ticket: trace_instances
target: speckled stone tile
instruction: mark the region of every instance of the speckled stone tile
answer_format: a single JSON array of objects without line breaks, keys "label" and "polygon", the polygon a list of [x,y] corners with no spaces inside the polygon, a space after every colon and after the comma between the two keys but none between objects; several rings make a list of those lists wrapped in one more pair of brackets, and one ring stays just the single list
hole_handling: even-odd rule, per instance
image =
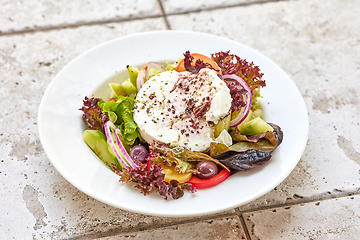
[{"label": "speckled stone tile", "polygon": [[[359,193],[360,181],[360,137],[358,133],[360,129],[360,65],[359,57],[360,51],[360,2],[356,0],[345,1],[337,0],[326,0],[319,2],[308,0],[275,2],[194,13],[180,15],[168,16],[168,20],[172,29],[189,30],[210,33],[232,39],[256,49],[277,63],[293,80],[303,95],[309,114],[310,127],[308,144],[299,163],[290,176],[273,191],[258,200],[246,205],[242,209],[252,208],[262,206],[287,203],[332,196],[344,196],[352,192]],[[223,50],[229,50],[224,45]]]},{"label": "speckled stone tile", "polygon": [[53,168],[42,149],[39,139],[37,125],[37,117],[39,105],[43,94],[53,77],[71,60],[88,49],[106,41],[132,33],[154,30],[165,30],[166,26],[162,18],[154,18],[145,20],[95,26],[87,26],[76,28],[0,37],[0,95],[4,98],[0,103],[0,197],[0,235],[2,239],[61,239],[94,234],[99,237],[108,232],[116,232],[138,230],[151,226],[163,226],[171,222],[183,221],[183,219],[161,218],[155,218],[144,215],[131,213],[109,206],[91,198],[79,191],[71,185]]},{"label": "speckled stone tile", "polygon": [[288,206],[289,207],[276,208],[244,214],[244,219],[250,235],[251,239],[282,240],[280,239],[293,240],[304,240],[312,239],[321,240],[338,239],[355,240],[359,238],[360,232],[360,196],[353,196],[323,201],[318,201],[304,204]]},{"label": "speckled stone tile", "polygon": [[56,27],[70,25],[77,25],[92,22],[99,22],[118,21],[126,19],[141,18],[152,16],[160,16],[162,13],[158,0],[134,0],[130,1],[124,0],[111,0],[103,1],[99,0],[57,1],[43,0],[39,1],[35,0],[24,0],[18,1],[4,0],[0,2],[0,32],[12,32],[14,31]]},{"label": "speckled stone tile", "polygon": [[269,0],[200,0],[195,1],[191,0],[184,0],[180,1],[176,0],[161,0],[164,10],[165,14],[171,14],[188,12],[193,11],[198,11],[215,8],[219,7],[220,8],[239,5],[256,4],[260,3],[269,2]]},{"label": "speckled stone tile", "polygon": [[[164,9],[175,14],[167,17],[172,29],[190,30],[210,33],[236,40],[259,51],[274,61],[290,75],[302,94],[309,112],[310,128],[308,144],[301,160],[289,177],[272,191],[259,199],[240,208],[252,239],[353,239],[359,235],[360,153],[360,84],[358,80],[360,76],[360,3],[356,0],[324,0],[320,2],[308,0],[276,1],[260,4],[241,4],[246,1],[228,1],[228,4],[243,6],[181,14],[176,14],[183,11],[194,11],[226,4],[222,1],[210,2],[197,1],[198,6],[178,8],[175,2],[162,0]],[[4,100],[0,102],[0,224],[0,237],[6,239],[88,239],[112,236],[107,239],[149,239],[176,238],[176,232],[185,238],[238,239],[245,237],[240,221],[233,210],[215,215],[198,218],[163,218],[131,213],[104,204],[87,196],[68,183],[52,166],[42,150],[37,131],[37,114],[41,97],[51,80],[70,60],[92,47],[111,39],[133,33],[167,28],[163,18],[153,18],[161,13],[157,1],[142,1],[136,6],[124,1],[102,6],[100,2],[70,2],[66,3],[2,1],[0,5],[0,32],[38,29],[33,33],[0,36],[0,93]],[[146,17],[153,16],[148,19],[125,22],[121,19]],[[69,23],[72,28],[60,29]],[[89,26],[75,27],[84,23]],[[118,23],[106,23],[114,20]]]},{"label": "speckled stone tile", "polygon": [[213,240],[215,239],[220,240],[234,240],[247,239],[241,225],[240,219],[236,216],[229,217],[220,218],[189,223],[180,225],[176,225],[169,227],[152,230],[116,235],[116,236],[101,238],[101,240],[105,240],[140,239],[153,239],[186,240],[190,239]]}]

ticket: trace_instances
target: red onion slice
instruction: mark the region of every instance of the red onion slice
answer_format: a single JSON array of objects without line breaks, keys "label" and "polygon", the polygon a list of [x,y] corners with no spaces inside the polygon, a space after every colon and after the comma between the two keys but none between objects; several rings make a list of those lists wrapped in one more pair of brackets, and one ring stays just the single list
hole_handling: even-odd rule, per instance
[{"label": "red onion slice", "polygon": [[149,62],[138,74],[136,83],[137,85],[137,90],[139,91],[143,85],[149,78],[149,76],[151,76],[155,73],[159,71],[163,72],[167,71],[161,65],[155,62]]},{"label": "red onion slice", "polygon": [[149,78],[151,76],[157,72],[159,71],[164,72],[166,71],[161,65],[155,62],[150,62],[145,66],[147,66],[145,74],[145,80],[146,82]]},{"label": "red onion slice", "polygon": [[138,91],[140,90],[145,81],[145,77],[146,73],[145,69],[142,69],[138,74],[136,82],[136,86]]},{"label": "red onion slice", "polygon": [[[132,167],[136,167],[136,166],[122,144],[116,132],[116,130],[120,130],[110,121],[108,121],[104,124],[105,132],[106,136],[109,142],[111,147],[115,153],[116,156],[120,162],[125,168],[129,170],[131,166]],[[115,138],[121,153],[118,150],[111,136],[111,130],[109,129],[113,129],[115,132]],[[125,160],[123,159],[124,157],[125,159]]]},{"label": "red onion slice", "polygon": [[165,68],[164,68],[159,64],[155,62],[149,62],[147,65],[149,74],[150,76],[156,72],[159,71],[164,72],[165,70]]},{"label": "red onion slice", "polygon": [[248,93],[244,94],[244,101],[246,105],[245,106],[240,108],[240,111],[236,118],[230,121],[230,128],[232,128],[238,126],[241,122],[245,121],[244,120],[248,115],[250,111],[252,100],[252,96],[251,91],[246,82],[240,77],[234,74],[230,74],[232,75],[224,75],[223,74],[222,79],[231,79],[235,80],[240,83],[240,84],[247,92]]},{"label": "red onion slice", "polygon": [[125,159],[132,168],[136,168],[137,166],[133,161],[132,159],[126,150],[121,141],[119,137],[119,135],[121,135],[120,129],[116,128],[115,131],[115,138],[120,150],[121,150],[121,152],[125,158]]}]

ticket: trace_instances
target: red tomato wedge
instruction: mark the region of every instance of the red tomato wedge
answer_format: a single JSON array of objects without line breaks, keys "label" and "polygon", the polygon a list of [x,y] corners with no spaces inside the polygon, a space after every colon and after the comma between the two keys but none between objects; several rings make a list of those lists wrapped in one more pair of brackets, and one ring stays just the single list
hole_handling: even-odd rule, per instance
[{"label": "red tomato wedge", "polygon": [[231,174],[228,170],[224,169],[221,171],[215,176],[211,178],[207,179],[200,179],[197,177],[193,175],[187,182],[192,184],[196,189],[203,189],[212,187],[217,185],[226,180]]},{"label": "red tomato wedge", "polygon": [[110,101],[117,102],[117,100],[112,98],[111,98],[107,101]]},{"label": "red tomato wedge", "polygon": [[[192,62],[194,66],[195,63],[197,59],[201,60],[205,63],[206,63],[210,64],[213,69],[217,70],[217,73],[221,75],[222,75],[221,71],[217,64],[210,58],[204,55],[197,53],[193,53],[190,55],[194,57],[194,58]],[[176,68],[175,70],[178,72],[186,71],[185,67],[184,66],[184,57],[179,63]]]}]

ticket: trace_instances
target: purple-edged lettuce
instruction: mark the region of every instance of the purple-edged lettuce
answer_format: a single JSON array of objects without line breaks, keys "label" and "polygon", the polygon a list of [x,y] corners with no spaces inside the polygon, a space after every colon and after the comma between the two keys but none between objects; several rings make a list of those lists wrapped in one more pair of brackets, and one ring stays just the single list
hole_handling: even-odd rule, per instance
[{"label": "purple-edged lettuce", "polygon": [[195,187],[188,183],[179,184],[179,182],[175,180],[171,180],[170,183],[164,182],[165,174],[162,173],[162,169],[160,165],[158,165],[151,161],[149,161],[146,163],[137,162],[138,166],[137,168],[133,168],[129,170],[123,169],[120,171],[114,167],[113,169],[120,177],[120,181],[126,183],[134,182],[135,183],[134,187],[140,189],[140,192],[146,195],[155,190],[159,195],[163,196],[165,200],[170,196],[174,199],[181,198],[184,194],[183,190],[187,190],[193,193],[196,191]]},{"label": "purple-edged lettuce", "polygon": [[[257,103],[257,99],[262,96],[260,96],[260,88],[266,86],[265,80],[262,79],[264,74],[260,72],[260,68],[257,66],[255,66],[253,62],[250,63],[246,60],[241,58],[236,55],[230,53],[230,51],[224,51],[226,52],[221,51],[211,55],[212,60],[216,62],[220,68],[223,75],[234,74],[242,78],[246,82],[250,89],[252,94],[252,102],[251,109],[254,110],[261,106]],[[237,102],[242,103],[240,94],[232,94],[233,99],[239,99]],[[232,106],[232,109],[236,111],[238,106]],[[231,91],[231,86],[227,81],[227,85]]]},{"label": "purple-edged lettuce", "polygon": [[91,98],[85,97],[83,101],[83,106],[79,110],[83,111],[82,119],[86,124],[88,129],[94,130],[98,130],[104,133],[104,124],[110,119],[107,115],[103,113],[99,105],[103,103],[104,101],[99,98]]},{"label": "purple-edged lettuce", "polygon": [[230,54],[230,50],[225,52],[220,52],[212,54],[211,57],[218,65],[221,69],[223,75],[234,74],[242,78],[247,84],[252,91],[253,95],[255,89],[266,86],[265,82],[262,78],[264,74],[260,72],[259,66],[255,66],[253,62],[250,63],[246,60],[241,58],[236,55]]}]

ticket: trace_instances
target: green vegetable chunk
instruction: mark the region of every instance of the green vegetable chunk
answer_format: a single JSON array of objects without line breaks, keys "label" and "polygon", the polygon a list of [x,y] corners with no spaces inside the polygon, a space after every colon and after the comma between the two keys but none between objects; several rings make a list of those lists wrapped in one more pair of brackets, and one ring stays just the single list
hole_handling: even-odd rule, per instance
[{"label": "green vegetable chunk", "polygon": [[106,137],[103,133],[98,130],[87,130],[83,132],[83,139],[84,141],[90,148],[105,164],[111,168],[113,164],[115,164],[113,157],[110,154],[108,150],[107,141]]},{"label": "green vegetable chunk", "polygon": [[216,139],[224,129],[225,130],[228,131],[230,127],[231,114],[228,115],[228,116],[218,121],[218,123],[214,125],[214,133]]},{"label": "green vegetable chunk", "polygon": [[[126,96],[126,93],[123,86],[121,84],[115,83],[110,82],[109,85],[112,90],[112,94],[115,94],[116,98],[120,96]],[[115,96],[111,95],[113,96],[109,96],[113,98]]]},{"label": "green vegetable chunk", "polygon": [[253,119],[244,123],[241,127],[240,132],[245,135],[253,135],[261,133],[272,132],[273,132],[273,128],[267,123],[262,119],[259,117],[257,117]]},{"label": "green vegetable chunk", "polygon": [[136,82],[138,74],[140,71],[140,69],[134,66],[127,65],[127,67],[126,65],[129,74],[129,78],[131,83],[136,87]]},{"label": "green vegetable chunk", "polygon": [[129,79],[124,82],[120,84],[116,83],[109,83],[109,87],[110,86],[112,90],[112,94],[115,94],[117,98],[121,96],[126,96],[130,95],[134,93],[137,93],[136,85],[133,85],[130,80],[131,79]]},{"label": "green vegetable chunk", "polygon": [[136,83],[134,86],[133,84],[130,80],[129,78],[128,80],[127,80],[121,84],[127,96],[128,96],[134,93],[137,93]]},{"label": "green vegetable chunk", "polygon": [[[239,130],[240,131],[245,123],[251,120],[253,115],[253,112],[251,111],[250,110],[247,116],[237,127]],[[232,115],[232,119],[235,119],[239,112],[238,110],[237,112],[233,112]]]},{"label": "green vegetable chunk", "polygon": [[257,117],[263,118],[262,117],[262,110],[261,109],[257,109],[253,111],[251,111],[252,113],[252,119],[256,118]]}]

